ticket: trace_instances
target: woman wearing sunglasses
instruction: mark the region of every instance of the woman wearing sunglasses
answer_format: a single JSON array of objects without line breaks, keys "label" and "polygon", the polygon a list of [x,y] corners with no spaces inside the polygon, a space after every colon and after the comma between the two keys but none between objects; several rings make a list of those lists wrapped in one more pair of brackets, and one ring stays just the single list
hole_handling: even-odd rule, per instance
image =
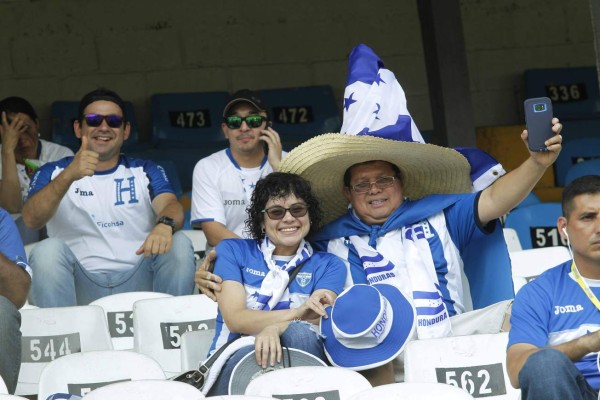
[{"label": "woman wearing sunglasses", "polygon": [[[252,239],[225,239],[217,247],[218,258],[215,265],[215,273],[223,277],[222,290],[217,294],[218,310],[216,333],[210,350],[214,351],[230,340],[242,335],[256,336],[254,346],[243,347],[232,355],[226,362],[208,395],[227,394],[229,378],[236,363],[253,350],[256,350],[256,361],[261,368],[272,367],[282,359],[282,346],[299,349],[325,360],[321,339],[312,328],[311,322],[317,323],[319,317],[326,316],[325,305],[332,304],[338,293],[342,291],[346,276],[346,268],[340,259],[327,253],[314,251],[305,238],[318,230],[322,218],[321,211],[317,200],[311,191],[309,183],[297,175],[275,172],[259,180],[253,193],[245,226]],[[291,274],[297,276],[290,282]]]}]

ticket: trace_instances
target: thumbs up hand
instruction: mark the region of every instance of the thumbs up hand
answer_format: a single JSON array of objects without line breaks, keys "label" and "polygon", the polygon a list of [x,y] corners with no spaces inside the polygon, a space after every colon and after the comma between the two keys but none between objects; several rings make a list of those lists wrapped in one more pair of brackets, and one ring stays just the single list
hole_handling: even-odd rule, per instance
[{"label": "thumbs up hand", "polygon": [[81,138],[81,146],[77,153],[76,153],[72,162],[65,171],[69,171],[72,181],[78,180],[86,176],[90,176],[94,175],[99,159],[99,154],[93,150],[89,150],[89,140],[88,136],[82,135]]}]

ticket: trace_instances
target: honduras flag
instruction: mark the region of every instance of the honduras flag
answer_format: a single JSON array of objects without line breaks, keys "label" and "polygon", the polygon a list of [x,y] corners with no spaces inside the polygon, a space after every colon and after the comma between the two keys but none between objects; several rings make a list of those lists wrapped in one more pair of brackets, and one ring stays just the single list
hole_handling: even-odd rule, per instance
[{"label": "honduras flag", "polygon": [[[361,44],[353,49],[350,55],[346,89],[344,93],[344,103],[342,133],[354,135],[368,135],[380,137],[387,139],[424,143],[424,139],[409,113],[405,93],[393,73],[385,67],[381,59],[367,45]],[[471,166],[471,177],[474,191],[483,190],[501,176],[505,174],[503,167],[492,157],[480,149],[472,148],[456,148],[466,158]]]},{"label": "honduras flag", "polygon": [[383,63],[375,53],[363,43],[351,50],[347,83],[344,95],[344,114],[341,132],[354,135],[370,135],[395,140],[418,142],[424,143],[422,136],[408,112],[405,94],[402,88],[392,72],[384,67]]}]

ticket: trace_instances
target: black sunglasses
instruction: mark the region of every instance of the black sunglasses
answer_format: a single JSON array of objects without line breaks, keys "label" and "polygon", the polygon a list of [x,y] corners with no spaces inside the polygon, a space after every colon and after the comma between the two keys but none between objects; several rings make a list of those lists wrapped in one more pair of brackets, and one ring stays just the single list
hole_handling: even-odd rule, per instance
[{"label": "black sunglasses", "polygon": [[260,115],[249,115],[245,117],[236,116],[232,115],[224,118],[224,121],[229,129],[236,129],[241,127],[243,121],[245,121],[249,128],[257,128],[261,126],[263,122],[268,121],[267,117]]},{"label": "black sunglasses", "polygon": [[123,116],[115,114],[106,115],[94,114],[85,114],[84,117],[86,122],[88,126],[93,127],[99,127],[105,119],[108,126],[112,128],[118,128],[123,124],[124,118]]},{"label": "black sunglasses", "polygon": [[308,211],[308,206],[304,204],[298,203],[291,205],[288,209],[281,206],[274,206],[261,210],[261,212],[265,213],[273,220],[278,220],[283,219],[285,215],[288,210],[292,216],[296,218],[302,217],[306,215]]}]

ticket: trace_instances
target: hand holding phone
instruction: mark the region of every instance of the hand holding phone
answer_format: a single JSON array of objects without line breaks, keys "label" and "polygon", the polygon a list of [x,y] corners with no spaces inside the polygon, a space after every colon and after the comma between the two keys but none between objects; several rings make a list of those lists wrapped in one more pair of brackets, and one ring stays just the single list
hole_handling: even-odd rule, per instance
[{"label": "hand holding phone", "polygon": [[553,112],[551,100],[547,97],[541,97],[539,98],[533,98],[525,100],[524,105],[526,124],[526,128],[528,132],[528,146],[531,151],[538,152],[547,151],[545,141],[554,136],[554,132],[552,130],[552,124]]}]

